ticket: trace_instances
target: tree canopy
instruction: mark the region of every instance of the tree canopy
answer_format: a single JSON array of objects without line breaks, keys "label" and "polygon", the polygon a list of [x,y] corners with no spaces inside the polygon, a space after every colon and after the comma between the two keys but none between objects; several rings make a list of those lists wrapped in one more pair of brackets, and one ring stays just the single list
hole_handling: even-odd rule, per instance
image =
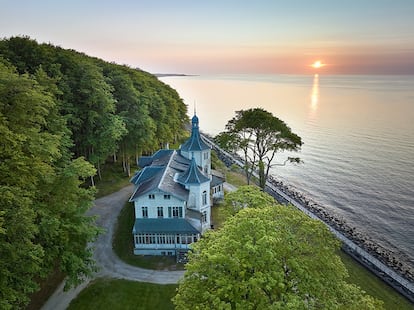
[{"label": "tree canopy", "polygon": [[39,44],[27,37],[13,37],[0,41],[0,56],[16,68],[18,73],[33,75],[41,68],[55,88],[55,98],[59,106],[59,113],[64,115],[73,145],[70,150],[77,157],[82,156],[94,165],[100,175],[100,167],[110,155],[121,154],[124,170],[129,174],[131,161],[143,153],[148,153],[170,142],[175,142],[185,136],[185,125],[188,121],[187,108],[175,90],[160,81],[154,76],[141,70],[106,62],[72,50],[67,50],[48,44]]},{"label": "tree canopy", "polygon": [[[339,243],[322,223],[311,219],[292,207],[259,205],[255,207],[245,207],[227,220],[221,229],[207,232],[203,238],[192,246],[186,272],[173,301],[177,309],[382,309],[382,303],[367,295],[357,287],[346,282],[347,272],[336,252],[339,248]],[[251,201],[258,202],[257,191],[243,189],[242,194],[250,197]]]},{"label": "tree canopy", "polygon": [[283,151],[298,151],[302,144],[301,138],[293,132],[283,121],[261,108],[253,108],[255,109],[241,110],[236,112],[236,116],[229,120],[226,126],[226,130],[217,136],[216,140],[221,147],[232,152],[242,151],[245,164],[244,169],[248,184],[254,172],[258,169],[259,175],[259,184],[261,188],[264,188],[270,168],[275,165],[283,165],[288,162],[299,163],[300,159],[296,157],[288,157],[284,163],[278,164],[273,163],[276,153]]},{"label": "tree canopy", "polygon": [[92,217],[86,216],[86,211],[91,207],[95,193],[92,178],[110,156],[121,155],[125,171],[129,172],[129,160],[143,152],[149,152],[163,144],[180,138],[185,132],[184,126],[187,121],[186,107],[176,92],[152,75],[141,70],[109,63],[71,50],[67,50],[48,44],[40,44],[26,36],[0,40],[0,309],[22,308],[29,302],[29,295],[38,289],[38,280],[46,277],[55,267],[67,276],[67,287],[77,284],[96,269],[89,244],[94,240],[99,232]]}]

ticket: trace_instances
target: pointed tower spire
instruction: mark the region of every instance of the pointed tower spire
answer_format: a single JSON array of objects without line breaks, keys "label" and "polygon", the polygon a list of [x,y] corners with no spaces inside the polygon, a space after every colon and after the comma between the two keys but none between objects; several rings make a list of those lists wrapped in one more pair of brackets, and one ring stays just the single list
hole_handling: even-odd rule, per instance
[{"label": "pointed tower spire", "polygon": [[203,174],[198,167],[194,158],[192,158],[188,169],[176,180],[180,183],[184,185],[195,184],[199,184],[203,183],[208,182],[211,180]]}]

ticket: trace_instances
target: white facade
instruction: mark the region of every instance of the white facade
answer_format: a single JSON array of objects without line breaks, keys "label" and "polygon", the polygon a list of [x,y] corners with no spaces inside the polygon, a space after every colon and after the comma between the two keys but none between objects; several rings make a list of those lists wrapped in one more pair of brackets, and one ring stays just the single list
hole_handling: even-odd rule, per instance
[{"label": "white facade", "polygon": [[[169,210],[172,208],[179,208],[179,214],[182,214],[181,218],[185,218],[186,201],[180,199],[168,193],[157,190],[154,191],[148,192],[148,194],[143,195],[134,200],[135,214],[135,218],[174,218],[173,214]],[[147,208],[146,216],[142,208]],[[160,213],[160,207],[162,211],[162,216]]]}]

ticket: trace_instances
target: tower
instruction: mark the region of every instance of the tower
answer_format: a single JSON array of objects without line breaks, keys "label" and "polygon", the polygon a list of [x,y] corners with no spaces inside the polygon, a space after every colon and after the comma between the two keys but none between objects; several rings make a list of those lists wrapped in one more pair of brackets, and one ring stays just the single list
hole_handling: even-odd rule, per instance
[{"label": "tower", "polygon": [[191,160],[194,158],[196,163],[205,174],[211,177],[211,147],[205,143],[200,135],[199,130],[199,120],[195,113],[192,119],[191,137],[181,146],[181,154],[185,157]]}]

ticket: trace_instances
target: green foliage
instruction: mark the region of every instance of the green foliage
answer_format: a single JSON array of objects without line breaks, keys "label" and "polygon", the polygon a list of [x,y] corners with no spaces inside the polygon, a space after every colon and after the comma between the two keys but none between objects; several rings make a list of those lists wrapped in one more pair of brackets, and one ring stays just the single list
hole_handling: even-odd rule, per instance
[{"label": "green foliage", "polygon": [[161,82],[154,76],[140,70],[109,63],[70,50],[66,50],[47,44],[39,44],[27,37],[15,37],[0,41],[0,54],[17,68],[20,73],[35,74],[39,69],[43,70],[49,80],[53,82],[55,89],[49,88],[56,96],[61,107],[61,112],[67,120],[67,124],[74,144],[71,149],[75,156],[83,156],[96,166],[100,178],[100,166],[108,156],[120,151],[124,170],[129,176],[131,160],[142,153],[150,152],[169,142],[173,143],[179,140],[185,132],[184,125],[188,120],[186,107],[175,90]]},{"label": "green foliage", "polygon": [[173,301],[177,309],[382,309],[381,303],[366,295],[357,287],[346,282],[347,271],[336,253],[339,243],[322,223],[311,219],[292,207],[272,206],[262,208],[244,208],[226,221],[221,229],[208,232],[200,241],[193,245],[193,251],[189,256],[189,262],[186,266],[187,271],[179,286],[178,292]]},{"label": "green foliage", "polygon": [[90,274],[93,269],[90,250],[85,248],[87,243],[92,241],[97,232],[93,224],[93,220],[84,216],[85,211],[89,208],[93,199],[93,190],[81,187],[83,179],[95,173],[93,167],[81,158],[68,160],[68,137],[64,119],[59,114],[53,95],[36,82],[36,77],[45,84],[44,73],[40,70],[35,78],[15,73],[11,65],[0,64],[0,201],[2,220],[2,233],[0,237],[0,280],[0,308],[5,309],[22,306],[28,302],[28,294],[34,292],[38,287],[34,277],[45,277],[56,264],[67,274],[69,284],[78,282],[80,277]]},{"label": "green foliage", "polygon": [[95,270],[91,249],[86,246],[98,235],[93,218],[84,215],[94,200],[95,189],[87,186],[97,171],[101,178],[101,167],[109,156],[121,156],[124,171],[129,173],[130,159],[167,142],[173,142],[184,133],[184,123],[188,121],[186,114],[186,107],[176,92],[153,76],[143,71],[113,64],[72,51],[46,44],[39,44],[27,37],[15,37],[0,40],[0,309],[21,307],[27,304],[29,294],[39,289],[36,280],[46,277],[53,268],[59,268],[68,278],[68,286],[74,285]]},{"label": "green foliage", "polygon": [[161,285],[121,280],[97,279],[84,290],[80,293],[76,299],[71,302],[68,309],[84,310],[99,309],[125,310],[128,309],[163,309],[161,310],[175,309],[170,299],[175,295],[176,285]]},{"label": "green foliage", "polygon": [[[216,137],[216,141],[223,147],[231,152],[242,151],[245,163],[245,173],[248,185],[254,172],[258,169],[259,173],[259,186],[264,189],[270,167],[273,165],[273,160],[277,152],[284,151],[298,151],[302,144],[301,138],[292,132],[290,128],[281,120],[270,113],[260,108],[253,109],[236,111],[236,115],[233,119],[229,120],[226,126],[226,131],[221,133]],[[295,163],[299,163],[301,159],[295,158],[288,158],[282,165],[288,162]]]}]

